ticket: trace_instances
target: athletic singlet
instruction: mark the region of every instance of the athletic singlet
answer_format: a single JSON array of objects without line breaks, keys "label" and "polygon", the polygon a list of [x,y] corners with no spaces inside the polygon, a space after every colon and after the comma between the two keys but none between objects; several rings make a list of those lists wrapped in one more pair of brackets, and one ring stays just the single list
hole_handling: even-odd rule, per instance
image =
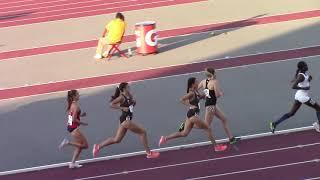
[{"label": "athletic singlet", "polygon": [[123,96],[125,100],[124,101],[120,103],[120,107],[125,107],[129,108],[129,111],[127,112],[122,110],[122,115],[120,117],[120,123],[121,123],[128,119],[131,120],[133,115],[133,107],[134,103],[132,99],[125,96],[125,95],[121,95]]},{"label": "athletic singlet", "polygon": [[194,95],[192,99],[190,100],[189,101],[190,104],[195,106],[198,108],[190,108],[187,113],[187,117],[190,118],[196,115],[199,115],[200,111],[200,105],[199,103],[200,99],[200,95],[195,91],[194,90]]},{"label": "athletic singlet", "polygon": [[199,103],[200,99],[200,95],[195,91],[193,92],[194,94],[193,98],[189,101],[190,104],[194,106],[197,106],[197,108],[200,108]]},{"label": "athletic singlet", "polygon": [[125,100],[121,103],[120,102],[120,107],[128,107],[129,108],[129,112],[131,112],[132,114],[133,110],[133,100],[132,99],[125,96],[126,95],[121,95],[123,96]]},{"label": "athletic singlet", "polygon": [[213,90],[208,89],[208,84],[210,80],[208,79],[206,79],[206,83],[204,91],[206,97],[205,102],[205,106],[215,106],[216,104],[217,99],[215,93],[215,91]]},{"label": "athletic singlet", "polygon": [[[295,96],[295,100],[296,100],[302,103],[305,103],[310,100],[309,94],[308,92],[310,91],[306,90],[302,90],[300,89],[296,91]],[[304,79],[302,82],[298,83],[298,85],[297,86],[302,88],[309,87],[310,87],[309,77],[310,77],[309,75],[302,73],[298,73],[302,75],[303,75]]]},{"label": "athletic singlet", "polygon": [[300,88],[305,87],[310,87],[309,76],[309,75],[302,73],[297,74],[299,75],[299,74],[303,75],[304,79],[304,81],[303,81],[299,83],[298,82],[298,87],[302,87]]},{"label": "athletic singlet", "polygon": [[[80,124],[76,122],[73,121],[73,118],[74,114],[71,110],[68,115],[68,120],[67,124],[68,128],[72,128],[73,129],[77,128]],[[79,110],[77,114],[75,116],[77,117],[74,117],[80,121],[81,110]]]}]

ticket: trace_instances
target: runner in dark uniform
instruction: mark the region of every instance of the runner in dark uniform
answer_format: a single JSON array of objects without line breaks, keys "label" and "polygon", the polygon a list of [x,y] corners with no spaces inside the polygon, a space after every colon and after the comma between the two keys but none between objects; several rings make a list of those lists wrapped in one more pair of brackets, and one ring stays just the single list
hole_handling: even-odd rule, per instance
[{"label": "runner in dark uniform", "polygon": [[224,114],[220,109],[217,104],[217,98],[221,97],[223,94],[220,88],[219,83],[216,77],[215,69],[213,68],[205,68],[205,73],[207,77],[208,78],[202,81],[201,81],[198,88],[202,88],[204,89],[204,93],[206,97],[205,100],[205,106],[206,110],[205,117],[205,121],[210,128],[211,124],[211,123],[215,115],[220,119],[223,125],[225,131],[229,139],[230,144],[234,144],[238,142],[241,138],[233,136],[231,132],[229,127],[228,122]]},{"label": "runner in dark uniform", "polygon": [[111,97],[111,106],[112,108],[121,110],[122,113],[119,119],[120,123],[119,127],[115,136],[107,139],[99,144],[95,144],[93,148],[93,156],[96,157],[99,151],[104,147],[111,145],[111,144],[120,143],[123,138],[128,130],[129,130],[139,135],[144,147],[147,154],[147,158],[155,158],[159,157],[160,153],[151,151],[148,144],[147,135],[146,131],[141,127],[137,124],[132,121],[133,115],[133,109],[136,103],[132,96],[130,92],[130,88],[128,83],[124,82],[119,85],[116,89],[115,95]]},{"label": "runner in dark uniform", "polygon": [[210,128],[200,119],[199,115],[200,111],[200,107],[199,103],[200,99],[204,98],[204,96],[200,95],[198,91],[197,92],[198,83],[196,79],[197,78],[192,77],[188,79],[188,81],[187,94],[181,98],[181,103],[189,107],[189,109],[187,113],[187,118],[183,124],[184,126],[179,131],[172,134],[168,136],[161,136],[161,137],[159,141],[159,146],[160,146],[164,144],[169,140],[181,137],[185,137],[189,134],[193,127],[197,128],[202,129],[207,133],[209,139],[212,143],[214,146],[215,151],[224,151],[227,147],[226,145],[222,144],[218,144],[216,143]]}]

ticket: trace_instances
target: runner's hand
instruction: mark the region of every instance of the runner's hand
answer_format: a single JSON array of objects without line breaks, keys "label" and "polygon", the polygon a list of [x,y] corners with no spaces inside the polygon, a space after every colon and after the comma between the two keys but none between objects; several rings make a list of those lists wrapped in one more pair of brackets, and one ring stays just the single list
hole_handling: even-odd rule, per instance
[{"label": "runner's hand", "polygon": [[88,126],[88,123],[82,122],[81,124],[84,126]]},{"label": "runner's hand", "polygon": [[191,108],[192,109],[199,108],[196,106],[192,105]]},{"label": "runner's hand", "polygon": [[129,108],[125,107],[122,107],[121,110],[125,112],[129,112]]},{"label": "runner's hand", "polygon": [[81,117],[86,117],[87,115],[86,111],[85,113],[84,111],[81,115]]}]

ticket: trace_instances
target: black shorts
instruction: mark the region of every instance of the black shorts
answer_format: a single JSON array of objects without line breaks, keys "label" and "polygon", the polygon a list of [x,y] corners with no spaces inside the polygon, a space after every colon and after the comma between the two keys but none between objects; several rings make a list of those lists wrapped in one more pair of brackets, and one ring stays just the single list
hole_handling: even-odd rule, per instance
[{"label": "black shorts", "polygon": [[76,129],[78,128],[73,128],[68,126],[67,129],[69,133],[71,133]]},{"label": "black shorts", "polygon": [[189,109],[189,111],[187,113],[187,117],[190,118],[196,115],[199,115],[200,113],[200,109],[199,108],[195,108],[193,109]]},{"label": "black shorts", "polygon": [[132,120],[133,116],[134,115],[130,112],[122,112],[122,115],[120,117],[120,124],[127,120]]},{"label": "black shorts", "polygon": [[215,98],[209,98],[211,99],[207,98],[205,101],[205,107],[210,106],[215,106],[217,101]]}]

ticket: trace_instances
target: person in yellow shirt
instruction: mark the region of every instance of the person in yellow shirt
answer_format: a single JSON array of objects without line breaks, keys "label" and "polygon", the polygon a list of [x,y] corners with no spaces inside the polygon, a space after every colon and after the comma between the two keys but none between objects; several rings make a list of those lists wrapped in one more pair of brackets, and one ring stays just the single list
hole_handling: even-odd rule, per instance
[{"label": "person in yellow shirt", "polygon": [[[109,22],[105,27],[105,29],[103,33],[102,38],[99,39],[98,45],[96,51],[96,55],[93,57],[96,59],[101,59],[108,56],[109,52],[111,49],[113,44],[119,43],[121,42],[125,32],[126,26],[126,24],[124,16],[122,13],[117,13],[115,19]],[[107,50],[103,52],[104,49],[107,44]]]}]

